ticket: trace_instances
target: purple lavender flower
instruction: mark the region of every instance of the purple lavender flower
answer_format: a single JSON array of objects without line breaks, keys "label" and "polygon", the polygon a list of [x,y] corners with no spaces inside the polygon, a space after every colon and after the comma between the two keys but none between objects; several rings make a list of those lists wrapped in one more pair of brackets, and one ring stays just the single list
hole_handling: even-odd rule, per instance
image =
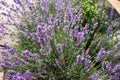
[{"label": "purple lavender flower", "polygon": [[44,55],[45,51],[42,49],[40,49],[39,52]]},{"label": "purple lavender flower", "polygon": [[7,51],[12,55],[14,55],[16,53],[15,49],[11,48]]},{"label": "purple lavender flower", "polygon": [[114,67],[112,72],[115,73],[116,72],[120,72],[120,64],[116,64]]},{"label": "purple lavender flower", "polygon": [[77,37],[78,35],[78,29],[73,29],[70,33],[71,36],[73,37]]},{"label": "purple lavender flower", "polygon": [[5,74],[5,75],[4,79],[7,80],[27,80],[23,78],[23,76],[19,73],[15,73],[13,74]]},{"label": "purple lavender flower", "polygon": [[101,60],[104,56],[105,55],[105,51],[104,48],[101,48],[97,55],[97,57],[95,58],[97,62]]},{"label": "purple lavender flower", "polygon": [[40,56],[39,55],[34,53],[33,55],[32,53],[32,58],[37,59],[35,60],[40,60]]},{"label": "purple lavender flower", "polygon": [[34,32],[33,37],[32,39],[38,42],[39,42],[39,37],[37,33],[35,33]]},{"label": "purple lavender flower", "polygon": [[39,35],[43,35],[43,26],[42,25],[38,25],[37,28],[37,32]]},{"label": "purple lavender flower", "polygon": [[118,53],[114,55],[114,57],[115,59],[120,58],[120,50]]},{"label": "purple lavender flower", "polygon": [[16,62],[23,64],[25,61],[22,59],[18,57],[15,57],[14,60]]},{"label": "purple lavender flower", "polygon": [[39,41],[42,46],[45,45],[46,41],[46,38],[42,37],[41,38],[40,36]]},{"label": "purple lavender flower", "polygon": [[33,25],[34,23],[34,21],[32,20],[28,20],[30,25]]},{"label": "purple lavender flower", "polygon": [[12,75],[10,74],[5,74],[5,75],[4,79],[7,80],[11,80],[12,79]]},{"label": "purple lavender flower", "polygon": [[84,33],[82,32],[78,32],[77,38],[77,42],[78,44],[84,40],[85,38]]},{"label": "purple lavender flower", "polygon": [[69,21],[73,20],[72,19],[72,14],[70,10],[68,9],[66,9],[65,14],[66,19]]},{"label": "purple lavender flower", "polygon": [[27,29],[25,29],[25,33],[23,35],[27,36],[28,38],[32,38],[33,36],[32,32],[31,34],[30,31]]},{"label": "purple lavender flower", "polygon": [[69,26],[65,26],[64,29],[64,33],[67,34],[68,34]]},{"label": "purple lavender flower", "polygon": [[77,58],[76,63],[78,64],[84,59],[81,55],[77,55]]},{"label": "purple lavender flower", "polygon": [[102,65],[103,70],[107,71],[105,70],[110,71],[112,70],[113,63],[111,62],[104,61],[102,64]]},{"label": "purple lavender flower", "polygon": [[[120,78],[120,64],[115,64],[112,70],[112,76],[111,74],[112,78],[114,78],[115,80],[119,80]],[[109,77],[109,76],[108,75],[108,77]]]},{"label": "purple lavender flower", "polygon": [[110,50],[108,50],[107,54],[110,55],[112,55],[112,51]]},{"label": "purple lavender flower", "polygon": [[85,64],[84,62],[85,66],[85,69],[88,69],[90,65],[91,61],[90,59],[85,59]]},{"label": "purple lavender flower", "polygon": [[6,62],[2,59],[0,59],[0,67],[5,67],[5,66],[4,62]]},{"label": "purple lavender flower", "polygon": [[48,10],[47,6],[47,2],[46,2],[43,0],[41,2],[41,6],[43,14],[44,16],[46,14]]},{"label": "purple lavender flower", "polygon": [[114,48],[115,50],[120,49],[120,43],[119,43],[115,45]]},{"label": "purple lavender flower", "polygon": [[17,73],[13,70],[9,70],[6,72],[11,74],[12,73]]},{"label": "purple lavender flower", "polygon": [[53,27],[49,26],[49,28],[48,26],[46,32],[48,37],[52,36],[53,31]]},{"label": "purple lavender flower", "polygon": [[74,66],[78,66],[76,65],[80,64],[80,62],[84,59],[83,56],[79,55],[77,55],[76,60],[76,62],[72,65]]},{"label": "purple lavender flower", "polygon": [[[114,80],[119,80],[120,78],[120,72],[116,73],[114,75]],[[120,70],[119,69],[119,71],[120,71]]]},{"label": "purple lavender flower", "polygon": [[75,15],[73,18],[72,23],[75,24],[76,22],[81,20],[82,16],[82,14],[78,15]]},{"label": "purple lavender flower", "polygon": [[28,70],[23,74],[23,75],[26,80],[29,80],[33,78],[33,73]]},{"label": "purple lavender flower", "polygon": [[58,59],[55,59],[55,62],[56,66],[60,68],[60,63]]},{"label": "purple lavender flower", "polygon": [[[16,73],[16,74],[12,76],[12,80],[24,80],[24,78],[21,73],[17,72]],[[25,80],[26,80],[26,79],[25,78]]]},{"label": "purple lavender flower", "polygon": [[83,29],[84,36],[86,36],[88,34],[88,30],[89,26],[87,23]]},{"label": "purple lavender flower", "polygon": [[44,69],[40,63],[38,66],[38,70],[40,74],[43,74],[44,73]]},{"label": "purple lavender flower", "polygon": [[96,79],[100,78],[99,74],[94,74],[91,76],[91,80],[98,80]]},{"label": "purple lavender flower", "polygon": [[19,0],[14,0],[14,3],[21,5],[22,5],[21,1]]},{"label": "purple lavender flower", "polygon": [[32,55],[32,53],[30,51],[26,50],[24,51],[22,51],[22,56],[27,57],[31,57]]},{"label": "purple lavender flower", "polygon": [[8,53],[4,51],[0,51],[2,55],[2,56],[7,57],[8,57]]},{"label": "purple lavender flower", "polygon": [[7,67],[14,67],[14,64],[10,61],[5,61],[6,68]]},{"label": "purple lavender flower", "polygon": [[61,23],[61,20],[59,15],[57,18],[56,16],[55,23],[58,27],[60,27]]},{"label": "purple lavender flower", "polygon": [[110,25],[107,30],[106,33],[107,31],[107,35],[110,35],[112,31],[113,27],[112,29],[112,25]]},{"label": "purple lavender flower", "polygon": [[33,3],[28,3],[28,8],[31,10],[29,11],[33,11],[35,7]]},{"label": "purple lavender flower", "polygon": [[63,44],[57,44],[57,49],[58,53],[62,53],[63,51]]},{"label": "purple lavender flower", "polygon": [[48,19],[45,15],[43,18],[43,23],[44,21],[47,25],[48,23]]},{"label": "purple lavender flower", "polygon": [[49,24],[53,24],[54,22],[54,18],[52,14],[50,14],[49,17]]},{"label": "purple lavender flower", "polygon": [[95,23],[93,27],[93,29],[96,29],[98,25],[98,23]]},{"label": "purple lavender flower", "polygon": [[8,14],[2,12],[1,14],[0,12],[1,15],[8,16]]},{"label": "purple lavender flower", "polygon": [[1,2],[3,6],[8,7],[7,1],[6,3],[4,0],[1,0],[0,2]]}]

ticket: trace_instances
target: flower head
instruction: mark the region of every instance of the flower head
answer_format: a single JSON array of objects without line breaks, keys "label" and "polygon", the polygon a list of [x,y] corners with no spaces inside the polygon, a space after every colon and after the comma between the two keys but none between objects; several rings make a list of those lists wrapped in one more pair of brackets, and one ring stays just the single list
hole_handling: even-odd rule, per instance
[{"label": "flower head", "polygon": [[98,80],[96,79],[100,78],[99,74],[94,74],[91,76],[91,80]]},{"label": "flower head", "polygon": [[23,75],[26,80],[28,80],[32,79],[33,75],[33,73],[28,70],[26,70],[26,71]]},{"label": "flower head", "polygon": [[63,51],[63,44],[57,44],[57,49],[58,53],[62,53]]},{"label": "flower head", "polygon": [[32,58],[37,59],[35,60],[40,60],[40,56],[39,55],[34,53],[33,55],[32,53]]},{"label": "flower head", "polygon": [[97,55],[96,60],[96,61],[100,61],[104,56],[105,55],[105,51],[104,48],[101,48]]},{"label": "flower head", "polygon": [[32,53],[30,51],[26,50],[24,51],[22,51],[22,56],[27,57],[31,57],[32,55]]}]

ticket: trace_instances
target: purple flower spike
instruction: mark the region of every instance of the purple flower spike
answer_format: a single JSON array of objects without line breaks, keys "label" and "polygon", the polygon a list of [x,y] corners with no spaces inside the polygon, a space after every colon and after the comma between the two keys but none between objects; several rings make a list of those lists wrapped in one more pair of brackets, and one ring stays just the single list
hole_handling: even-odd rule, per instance
[{"label": "purple flower spike", "polygon": [[80,55],[78,55],[77,58],[76,63],[79,64],[84,58]]},{"label": "purple flower spike", "polygon": [[39,52],[44,55],[45,51],[42,49],[40,49]]},{"label": "purple flower spike", "polygon": [[73,29],[70,34],[72,37],[77,37],[78,35],[78,29]]},{"label": "purple flower spike", "polygon": [[108,50],[107,54],[110,55],[112,55],[112,51],[110,50]]},{"label": "purple flower spike", "polygon": [[31,73],[28,69],[23,75],[26,80],[28,80],[32,79],[33,76],[32,71]]},{"label": "purple flower spike", "polygon": [[1,60],[0,62],[0,66],[5,68],[10,67],[14,67],[14,63],[6,59],[5,60]]},{"label": "purple flower spike", "polygon": [[32,55],[32,53],[30,51],[26,50],[24,51],[22,51],[22,56],[27,57],[31,57]]},{"label": "purple flower spike", "polygon": [[104,61],[102,64],[103,71],[104,70],[106,70],[111,71],[112,69],[113,63],[111,62]]},{"label": "purple flower spike", "polygon": [[37,54],[32,54],[32,57],[37,60],[40,60],[40,56]]},{"label": "purple flower spike", "polygon": [[40,74],[44,73],[44,69],[41,64],[39,65],[38,66],[38,70]]},{"label": "purple flower spike", "polygon": [[99,74],[94,74],[91,76],[91,80],[98,80],[96,79],[100,78]]},{"label": "purple flower spike", "polygon": [[12,55],[14,55],[16,53],[15,49],[11,48],[7,51]]},{"label": "purple flower spike", "polygon": [[20,58],[16,57],[15,56],[14,61],[22,64],[24,63],[24,60]]},{"label": "purple flower spike", "polygon": [[92,60],[86,59],[85,62],[85,69],[88,69],[90,65],[91,61]]},{"label": "purple flower spike", "polygon": [[57,49],[58,53],[62,53],[63,51],[63,44],[57,44]]},{"label": "purple flower spike", "polygon": [[105,54],[105,52],[104,48],[101,48],[96,58],[96,60],[97,62],[101,60],[101,58],[103,58]]},{"label": "purple flower spike", "polygon": [[114,47],[115,50],[120,49],[120,43],[116,45]]},{"label": "purple flower spike", "polygon": [[116,64],[114,68],[114,69],[113,73],[114,72],[119,70],[120,72],[120,64]]},{"label": "purple flower spike", "polygon": [[56,66],[60,68],[60,63],[58,59],[55,59],[55,62]]},{"label": "purple flower spike", "polygon": [[88,30],[89,26],[87,23],[83,29],[84,36],[86,36],[88,34]]},{"label": "purple flower spike", "polygon": [[32,11],[33,11],[35,7],[33,3],[29,3],[28,6],[31,12]]},{"label": "purple flower spike", "polygon": [[72,65],[74,66],[78,66],[76,65],[80,64],[80,62],[84,59],[83,56],[79,55],[77,55],[76,60],[76,62]]},{"label": "purple flower spike", "polygon": [[22,75],[21,73],[17,72],[13,74],[8,73],[10,74],[5,74],[5,80],[26,80]]},{"label": "purple flower spike", "polygon": [[72,14],[70,10],[68,9],[66,9],[66,11],[65,16],[68,21],[71,21],[72,19]]},{"label": "purple flower spike", "polygon": [[114,55],[115,60],[116,58],[120,58],[120,50],[118,53]]},{"label": "purple flower spike", "polygon": [[42,37],[39,39],[40,44],[43,46],[45,44],[46,40],[46,38]]},{"label": "purple flower spike", "polygon": [[107,30],[106,33],[107,31],[107,35],[111,34],[113,27],[112,29],[112,25],[110,25]]},{"label": "purple flower spike", "polygon": [[44,16],[46,14],[48,10],[47,7],[47,2],[46,2],[42,0],[41,2],[41,6],[43,14]]},{"label": "purple flower spike", "polygon": [[78,44],[85,39],[84,33],[82,32],[78,32],[77,38],[77,42]]},{"label": "purple flower spike", "polygon": [[37,33],[35,33],[34,32],[33,37],[32,39],[38,42],[39,42],[39,37]]},{"label": "purple flower spike", "polygon": [[68,34],[69,26],[65,26],[64,29],[64,33],[67,34]]},{"label": "purple flower spike", "polygon": [[14,3],[21,5],[22,5],[20,0],[14,0]]}]

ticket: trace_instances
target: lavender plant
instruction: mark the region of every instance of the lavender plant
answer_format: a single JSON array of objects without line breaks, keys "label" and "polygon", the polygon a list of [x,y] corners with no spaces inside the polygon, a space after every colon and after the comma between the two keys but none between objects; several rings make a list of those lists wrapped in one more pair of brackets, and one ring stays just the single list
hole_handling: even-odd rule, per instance
[{"label": "lavender plant", "polygon": [[[12,6],[6,6],[7,4],[3,1],[1,1],[1,4],[9,8],[11,12],[15,13],[18,12],[20,13],[13,15],[9,13],[1,13],[5,16],[7,16],[9,23],[13,24],[18,30],[19,32],[17,36],[18,36],[19,40],[18,45],[17,45],[13,48],[8,48],[6,44],[5,47],[0,49],[1,53],[2,53],[3,57],[0,62],[0,66],[4,68],[4,74],[5,72],[4,79],[7,80],[119,80],[120,78],[120,65],[119,61],[120,51],[119,53],[120,48],[120,44],[115,44],[117,45],[109,47],[105,44],[112,40],[112,25],[108,26],[107,24],[105,25],[103,20],[104,14],[104,6],[99,7],[95,7],[95,14],[86,17],[85,10],[81,8],[86,7],[85,5],[81,6],[81,5],[87,3],[85,2],[89,2],[89,0],[85,0],[84,2],[80,1],[58,0],[41,0],[39,1],[35,4],[27,0],[14,0],[14,1],[16,5],[11,7]],[[20,17],[20,21],[18,22],[17,23],[13,16],[15,16]],[[104,33],[101,33],[101,30],[104,28]],[[106,28],[100,26],[103,26],[103,24]],[[89,20],[85,19],[88,17]],[[91,12],[93,10],[91,9],[90,9]],[[89,13],[89,10],[88,11],[87,13]],[[94,16],[97,15],[97,17]],[[20,8],[17,7],[19,6]]]}]

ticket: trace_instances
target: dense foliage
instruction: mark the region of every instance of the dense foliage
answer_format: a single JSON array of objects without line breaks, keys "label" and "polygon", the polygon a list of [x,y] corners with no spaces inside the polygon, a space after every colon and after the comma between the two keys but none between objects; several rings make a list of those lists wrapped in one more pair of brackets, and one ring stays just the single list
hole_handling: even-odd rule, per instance
[{"label": "dense foliage", "polygon": [[[96,0],[83,0],[79,1],[69,0],[39,0],[36,4],[31,2],[27,0],[21,1],[23,0],[14,0],[16,6],[6,6],[8,4],[1,0],[1,4],[5,6],[9,8],[11,12],[7,13],[0,13],[8,18],[8,22],[17,28],[19,32],[17,35],[19,40],[17,45],[13,48],[8,48],[6,44],[5,47],[0,49],[1,54],[2,53],[3,57],[0,62],[0,66],[3,67],[5,73],[4,78],[6,80],[119,80],[120,78],[120,44],[113,42],[113,26],[109,24],[105,18],[105,12],[104,14],[105,6],[105,0],[104,0],[102,4],[97,4]],[[15,15],[21,19],[17,22],[14,17]],[[5,26],[1,23],[1,27]],[[15,13],[14,15],[10,14]]]}]

